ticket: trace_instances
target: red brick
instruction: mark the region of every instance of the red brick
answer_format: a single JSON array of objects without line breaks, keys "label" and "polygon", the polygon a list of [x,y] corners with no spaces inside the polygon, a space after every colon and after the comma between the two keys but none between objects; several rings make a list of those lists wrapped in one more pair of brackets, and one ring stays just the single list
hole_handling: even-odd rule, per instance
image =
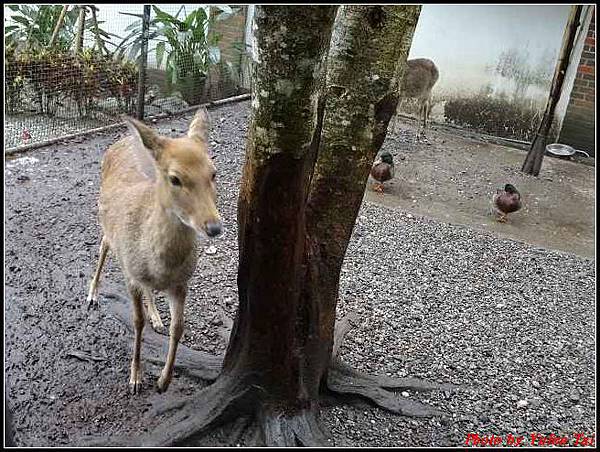
[{"label": "red brick", "polygon": [[590,74],[595,74],[595,68],[592,66],[581,66],[578,68],[578,72]]},{"label": "red brick", "polygon": [[595,38],[587,37],[585,41],[585,44],[591,46],[595,46]]}]

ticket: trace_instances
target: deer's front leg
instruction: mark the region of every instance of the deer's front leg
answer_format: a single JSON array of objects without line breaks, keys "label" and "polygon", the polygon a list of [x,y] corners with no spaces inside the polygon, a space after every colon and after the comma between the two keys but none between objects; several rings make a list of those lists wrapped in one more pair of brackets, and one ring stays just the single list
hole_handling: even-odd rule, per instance
[{"label": "deer's front leg", "polygon": [[167,390],[172,379],[174,366],[178,344],[184,331],[184,309],[185,299],[187,291],[187,287],[177,287],[167,291],[169,300],[171,320],[170,327],[169,349],[165,364],[157,383],[158,391],[163,392]]}]

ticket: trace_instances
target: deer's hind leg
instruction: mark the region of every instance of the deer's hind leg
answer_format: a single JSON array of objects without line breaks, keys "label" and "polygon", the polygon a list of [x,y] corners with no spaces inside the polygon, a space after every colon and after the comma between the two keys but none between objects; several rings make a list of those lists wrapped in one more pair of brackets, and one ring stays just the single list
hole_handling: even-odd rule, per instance
[{"label": "deer's hind leg", "polygon": [[166,329],[160,317],[160,315],[157,309],[151,289],[146,288],[144,291],[144,302],[146,310],[146,313],[153,329],[157,332],[161,333]]},{"label": "deer's hind leg", "polygon": [[96,270],[91,282],[87,298],[88,309],[93,308],[98,309],[98,287],[101,274],[105,261],[109,248],[108,243],[105,236],[103,236],[101,242],[100,247],[99,258]]},{"label": "deer's hind leg", "polygon": [[140,357],[141,353],[141,344],[145,320],[143,308],[143,297],[144,289],[133,282],[128,282],[128,290],[132,300],[133,307],[134,344],[130,372],[130,377],[129,386],[131,394],[136,394],[140,392],[142,383],[142,370]]}]

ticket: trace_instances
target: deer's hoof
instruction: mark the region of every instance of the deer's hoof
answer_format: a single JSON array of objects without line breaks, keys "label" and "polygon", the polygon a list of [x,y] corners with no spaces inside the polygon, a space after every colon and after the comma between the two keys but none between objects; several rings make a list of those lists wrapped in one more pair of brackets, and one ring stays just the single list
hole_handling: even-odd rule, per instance
[{"label": "deer's hoof", "polygon": [[135,395],[141,393],[142,381],[141,371],[137,371],[137,372],[132,373],[129,383],[129,391],[131,395]]},{"label": "deer's hoof", "polygon": [[161,375],[157,382],[157,392],[162,393],[166,392],[170,384],[170,379],[166,378],[161,372]]},{"label": "deer's hoof", "polygon": [[134,381],[130,381],[129,386],[129,391],[131,395],[135,395],[140,393],[141,391],[141,387],[142,385],[140,380],[136,380]]},{"label": "deer's hoof", "polygon": [[87,307],[88,311],[91,310],[98,310],[99,308],[99,304],[97,296],[88,296],[86,300],[87,304]]}]

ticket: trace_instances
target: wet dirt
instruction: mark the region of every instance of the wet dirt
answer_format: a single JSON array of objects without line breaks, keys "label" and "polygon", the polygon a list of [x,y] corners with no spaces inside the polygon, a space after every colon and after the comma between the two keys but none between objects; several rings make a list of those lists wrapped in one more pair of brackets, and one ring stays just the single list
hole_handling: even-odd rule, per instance
[{"label": "wet dirt", "polygon": [[[143,393],[135,398],[128,394],[129,363],[132,343],[128,330],[106,307],[106,293],[123,293],[123,276],[112,258],[108,260],[101,282],[99,311],[86,312],[85,297],[98,256],[100,229],[96,218],[101,157],[107,147],[125,134],[125,128],[48,146],[5,160],[5,382],[14,420],[18,446],[76,446],[80,438],[87,435],[138,434],[166,420],[162,416],[148,419],[148,411],[155,401],[191,395],[205,384],[178,372],[167,394],[158,394],[153,388],[161,368],[146,361]],[[399,136],[390,136],[385,145],[396,156],[396,178],[386,185],[386,194],[380,196],[367,190],[365,198],[410,212],[465,224],[501,235],[586,256],[593,256],[594,204],[594,168],[546,158],[540,179],[521,175],[518,169],[524,156],[523,152],[484,144],[440,131],[431,131],[429,144],[402,144]],[[236,275],[237,267],[236,214],[235,195],[220,204],[226,232],[215,242],[218,251],[208,259],[201,259],[190,285],[190,302],[186,306],[186,330],[182,343],[193,349],[220,354],[225,348],[215,328],[216,307],[222,308],[233,318],[237,303]],[[248,103],[217,108],[211,142],[219,170],[219,189],[237,193],[247,125]],[[511,217],[508,224],[497,224],[486,214],[493,191],[508,181],[516,185],[524,196],[525,208]],[[187,131],[188,117],[159,121],[155,126],[166,135],[179,135]],[[194,445],[221,446],[231,444],[225,427],[197,440]],[[163,298],[156,301],[167,328],[169,319]]]}]

